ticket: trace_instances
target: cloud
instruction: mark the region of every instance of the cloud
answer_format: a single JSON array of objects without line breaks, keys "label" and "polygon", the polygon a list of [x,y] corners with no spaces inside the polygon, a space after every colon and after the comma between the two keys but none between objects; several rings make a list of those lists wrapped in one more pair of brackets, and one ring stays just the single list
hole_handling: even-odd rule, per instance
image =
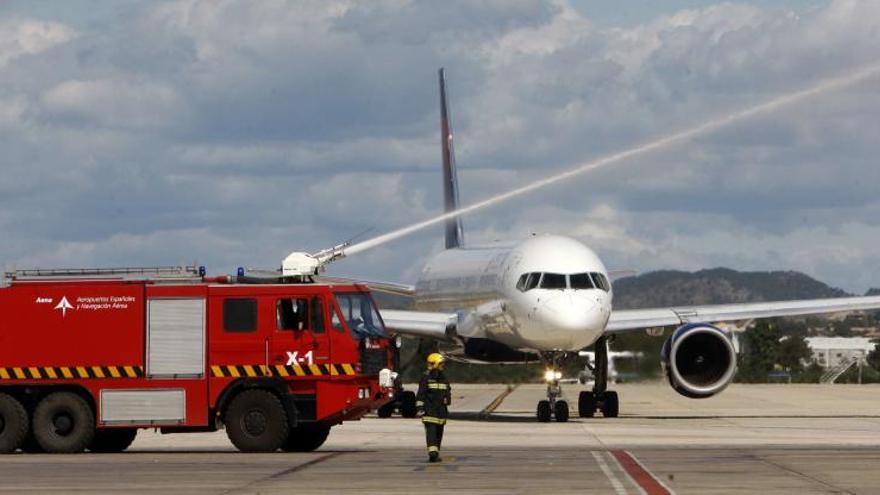
[{"label": "cloud", "polygon": [[[436,68],[447,66],[463,202],[469,203],[564,169],[878,61],[880,50],[880,3],[841,0],[794,11],[742,3],[720,3],[666,13],[621,28],[597,23],[564,0],[540,2],[461,1],[451,5],[417,0],[265,2],[176,0],[136,7],[74,31],[60,19],[49,21],[12,16],[0,23],[0,131],[1,260],[21,266],[166,263],[195,257],[221,271],[245,265],[274,267],[290,250],[327,248],[371,226],[375,235],[430,216],[441,208]],[[642,270],[722,265],[751,269],[801,269],[851,291],[880,284],[873,247],[880,243],[880,204],[876,197],[880,100],[874,80],[707,135],[686,145],[612,167],[464,218],[467,239],[477,242],[517,238],[537,230],[571,234],[594,246],[609,264]],[[413,281],[427,256],[441,248],[439,227],[342,262],[337,273]]]},{"label": "cloud", "polygon": [[76,31],[60,23],[40,21],[28,19],[11,18],[4,20],[0,20],[0,68],[19,58],[39,54],[56,46],[68,42],[76,37]]},{"label": "cloud", "polygon": [[47,120],[71,120],[80,125],[88,126],[93,125],[116,129],[145,129],[169,127],[174,119],[186,120],[185,102],[177,95],[174,89],[166,85],[151,83],[111,80],[75,80],[65,81],[48,90],[41,98]]}]

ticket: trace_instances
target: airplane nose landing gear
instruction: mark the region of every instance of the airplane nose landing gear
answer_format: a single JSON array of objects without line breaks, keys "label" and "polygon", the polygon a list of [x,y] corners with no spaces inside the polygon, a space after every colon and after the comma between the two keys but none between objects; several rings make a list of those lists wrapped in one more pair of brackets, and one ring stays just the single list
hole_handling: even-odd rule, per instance
[{"label": "airplane nose landing gear", "polygon": [[538,403],[536,415],[539,422],[550,422],[553,417],[558,422],[567,422],[569,418],[569,407],[567,401],[561,398],[562,392],[560,385],[560,381],[562,377],[562,373],[559,369],[558,364],[559,357],[554,355],[554,358],[549,360],[551,364],[546,371],[544,377],[547,384],[547,400],[543,400]]}]

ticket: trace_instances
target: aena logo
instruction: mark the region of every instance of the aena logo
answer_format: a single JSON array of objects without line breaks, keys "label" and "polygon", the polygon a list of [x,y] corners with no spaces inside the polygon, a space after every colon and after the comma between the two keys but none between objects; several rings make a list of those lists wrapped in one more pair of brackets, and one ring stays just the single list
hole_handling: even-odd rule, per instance
[{"label": "aena logo", "polygon": [[53,308],[56,310],[61,310],[63,318],[66,317],[66,311],[74,308],[69,302],[65,295],[58,304]]}]

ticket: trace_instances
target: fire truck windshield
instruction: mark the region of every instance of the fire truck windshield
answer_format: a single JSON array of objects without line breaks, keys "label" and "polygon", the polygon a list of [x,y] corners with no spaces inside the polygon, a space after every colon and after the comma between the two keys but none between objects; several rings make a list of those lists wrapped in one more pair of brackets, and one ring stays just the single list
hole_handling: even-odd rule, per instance
[{"label": "fire truck windshield", "polygon": [[347,294],[336,294],[335,297],[344,318],[356,338],[373,337],[386,337],[385,328],[376,308],[368,295],[357,293],[349,293]]}]

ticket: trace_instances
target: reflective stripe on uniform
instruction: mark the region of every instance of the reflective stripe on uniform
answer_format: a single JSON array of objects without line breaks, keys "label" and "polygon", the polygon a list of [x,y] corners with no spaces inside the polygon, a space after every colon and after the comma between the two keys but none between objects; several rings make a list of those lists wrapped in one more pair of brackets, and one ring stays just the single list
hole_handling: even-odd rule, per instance
[{"label": "reflective stripe on uniform", "polygon": [[415,402],[416,407],[422,407],[424,406],[424,402],[420,400],[418,401]]},{"label": "reflective stripe on uniform", "polygon": [[428,452],[435,452],[439,453],[439,447],[435,446],[428,446],[427,449]]},{"label": "reflective stripe on uniform", "polygon": [[446,421],[448,421],[444,418],[440,418],[431,416],[423,416],[422,418],[422,422],[425,423],[429,423],[441,425],[445,425]]},{"label": "reflective stripe on uniform", "polygon": [[449,388],[448,384],[444,383],[433,383],[429,382],[426,386],[430,389],[434,389],[445,390]]}]

